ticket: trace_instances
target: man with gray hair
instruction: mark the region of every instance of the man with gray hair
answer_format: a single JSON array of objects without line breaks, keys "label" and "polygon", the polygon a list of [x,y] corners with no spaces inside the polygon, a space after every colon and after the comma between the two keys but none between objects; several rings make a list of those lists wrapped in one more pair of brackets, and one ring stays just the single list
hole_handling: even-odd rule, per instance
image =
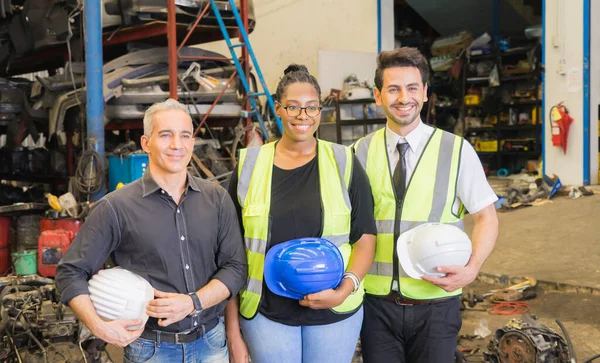
[{"label": "man with gray hair", "polygon": [[[229,362],[224,326],[219,317],[225,306],[225,300],[236,295],[246,282],[247,274],[246,256],[235,208],[226,190],[216,184],[192,176],[186,171],[194,148],[193,125],[186,107],[175,100],[169,99],[164,102],[155,104],[146,111],[141,145],[149,157],[149,165],[143,177],[107,195],[97,202],[57,269],[56,283],[62,302],[67,303],[95,336],[109,343],[125,347],[124,362],[200,362]],[[127,330],[142,323],[136,320],[103,321],[97,314],[89,296],[88,281],[110,254],[116,264],[143,277],[154,287],[155,297],[147,306],[147,313],[150,317],[144,328],[139,330]]]}]

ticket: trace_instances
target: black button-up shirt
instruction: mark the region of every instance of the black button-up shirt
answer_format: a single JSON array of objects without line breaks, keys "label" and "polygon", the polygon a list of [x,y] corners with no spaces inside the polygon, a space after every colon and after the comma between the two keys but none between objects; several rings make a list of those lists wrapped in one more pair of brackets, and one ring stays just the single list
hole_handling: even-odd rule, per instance
[{"label": "black button-up shirt", "polygon": [[[79,295],[89,294],[87,282],[111,254],[116,264],[143,277],[156,289],[167,292],[187,293],[199,290],[212,279],[220,280],[229,290],[234,297],[245,284],[247,277],[247,264],[245,250],[234,205],[226,190],[213,183],[188,175],[188,183],[178,205],[153,179],[148,169],[142,178],[107,195],[96,203],[89,216],[57,268],[56,285],[64,304]],[[172,332],[184,332],[214,321],[227,303],[223,302],[205,310],[198,317],[188,317],[167,327],[159,327],[156,318],[149,318],[146,329]]]}]

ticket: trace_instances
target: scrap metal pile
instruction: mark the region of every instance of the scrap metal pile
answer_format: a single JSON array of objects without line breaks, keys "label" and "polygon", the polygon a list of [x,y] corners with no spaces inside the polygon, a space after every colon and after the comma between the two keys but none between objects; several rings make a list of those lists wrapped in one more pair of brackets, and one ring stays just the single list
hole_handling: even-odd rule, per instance
[{"label": "scrap metal pile", "polygon": [[[86,102],[85,65],[83,61],[83,0],[0,0],[0,78],[0,108],[0,176],[65,178],[78,175],[78,164],[85,152]],[[128,140],[139,140],[144,112],[153,103],[163,101],[169,97],[168,53],[165,37],[144,38],[112,44],[111,37],[123,29],[131,29],[166,21],[166,2],[162,0],[144,0],[134,1],[102,0],[102,24],[106,42],[111,44],[104,49],[103,96],[105,104],[104,121],[107,131],[104,148],[108,154]],[[243,136],[246,131],[239,123],[244,100],[234,64],[223,55],[194,47],[183,47],[179,50],[178,97],[188,108],[194,120],[197,140],[191,170],[200,176],[221,182],[230,174],[235,162],[235,149],[246,141]],[[175,0],[177,25],[190,25],[208,4],[208,0]],[[229,1],[216,1],[226,26],[235,25]],[[200,23],[202,29],[212,28],[220,34],[214,15],[209,10]],[[248,1],[249,32],[255,24],[252,2]],[[250,86],[256,91],[256,80],[250,72]],[[190,61],[197,57],[206,57],[210,60]],[[28,78],[14,76],[27,73]],[[30,73],[44,70],[48,73]],[[260,104],[258,112],[264,113]],[[103,170],[96,170],[99,176]]]},{"label": "scrap metal pile", "polygon": [[[0,68],[7,69],[10,74],[24,73],[21,56],[26,55],[33,51],[48,49],[58,46],[64,47],[65,43],[72,38],[82,38],[83,24],[81,20],[84,0],[0,0]],[[119,27],[128,27],[145,24],[155,21],[167,21],[166,0],[141,0],[131,1],[109,0],[97,0],[102,2],[102,26],[105,31],[110,31]],[[193,22],[201,9],[207,4],[209,0],[175,0],[177,23],[186,24]],[[27,59],[27,67],[35,64],[46,69],[52,65],[60,66],[65,59],[48,57],[38,57],[39,59]],[[228,25],[234,24],[235,20],[231,15],[229,2],[216,0],[217,5],[224,14],[224,22]],[[254,28],[254,18],[253,7],[249,6],[249,27]],[[216,19],[209,15],[203,24],[216,26]]]},{"label": "scrap metal pile", "polygon": [[85,332],[70,308],[60,303],[56,295],[54,280],[34,275],[24,277],[17,277],[13,276],[0,278],[0,346],[0,361],[9,363],[16,362],[40,363],[65,362],[91,362],[98,363],[107,361],[107,355],[104,351],[105,343],[98,339],[82,336]]}]

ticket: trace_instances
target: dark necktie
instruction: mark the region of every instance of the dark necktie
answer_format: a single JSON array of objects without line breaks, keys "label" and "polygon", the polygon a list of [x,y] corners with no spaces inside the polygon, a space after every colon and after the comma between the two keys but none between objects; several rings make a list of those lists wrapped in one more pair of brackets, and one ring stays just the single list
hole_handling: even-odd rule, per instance
[{"label": "dark necktie", "polygon": [[406,162],[404,156],[409,147],[409,143],[400,143],[396,145],[396,147],[399,153],[399,159],[397,164],[394,170],[393,177],[394,186],[396,191],[397,200],[400,201],[404,198],[404,196],[406,189]]}]

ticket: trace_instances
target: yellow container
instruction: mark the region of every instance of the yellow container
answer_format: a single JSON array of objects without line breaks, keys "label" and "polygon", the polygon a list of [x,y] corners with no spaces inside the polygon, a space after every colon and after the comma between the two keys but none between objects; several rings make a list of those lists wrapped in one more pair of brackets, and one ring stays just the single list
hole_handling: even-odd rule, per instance
[{"label": "yellow container", "polygon": [[498,141],[496,140],[478,140],[475,145],[475,150],[478,152],[497,152],[498,150]]},{"label": "yellow container", "polygon": [[478,95],[465,95],[464,98],[465,105],[469,106],[478,105],[479,105],[481,101],[481,97]]}]

